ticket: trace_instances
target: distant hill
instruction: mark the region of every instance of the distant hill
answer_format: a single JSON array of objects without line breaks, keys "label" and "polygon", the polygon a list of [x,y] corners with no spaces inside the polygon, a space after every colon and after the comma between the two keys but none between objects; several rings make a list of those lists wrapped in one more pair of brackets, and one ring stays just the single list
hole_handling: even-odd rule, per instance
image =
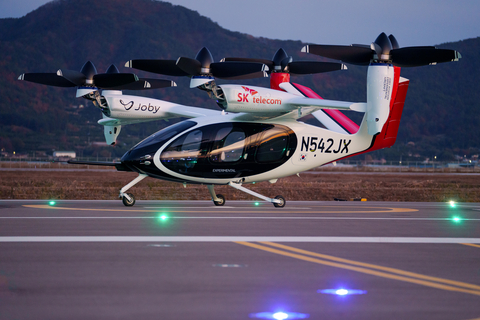
[{"label": "distant hill", "polygon": [[[271,58],[277,49],[282,47],[297,60],[323,60],[321,58],[299,52],[304,44],[299,41],[285,41],[260,38],[223,29],[219,25],[191,10],[163,2],[148,0],[129,1],[125,0],[55,0],[21,18],[0,19],[0,51],[2,56],[0,67],[0,148],[9,152],[24,152],[62,150],[76,150],[79,156],[120,156],[138,140],[167,125],[165,121],[126,126],[122,130],[118,144],[114,147],[103,147],[92,142],[103,142],[103,128],[96,123],[102,114],[88,101],[75,98],[75,89],[53,88],[16,80],[23,72],[54,72],[61,68],[79,70],[90,59],[101,73],[113,62],[123,72],[132,72],[122,66],[130,59],[151,58],[174,59],[180,56],[194,57],[203,46],[207,46],[216,60],[229,56]],[[435,155],[448,161],[455,154],[479,153],[480,137],[475,131],[480,123],[478,82],[480,38],[439,45],[439,47],[459,50],[464,58],[460,62],[402,70],[402,76],[409,78],[411,82],[397,144],[389,150],[376,152],[376,156],[396,158],[400,155],[417,154],[427,157]],[[312,76],[292,77],[293,81],[310,86],[324,98],[357,101],[365,101],[365,67],[349,66],[349,70]],[[170,78],[178,83],[179,87],[139,93],[140,94],[175,102],[209,108],[218,108],[202,91],[188,89],[188,78]],[[246,83],[269,86],[269,79],[258,79]],[[156,75],[133,71],[142,76],[168,78]]]}]

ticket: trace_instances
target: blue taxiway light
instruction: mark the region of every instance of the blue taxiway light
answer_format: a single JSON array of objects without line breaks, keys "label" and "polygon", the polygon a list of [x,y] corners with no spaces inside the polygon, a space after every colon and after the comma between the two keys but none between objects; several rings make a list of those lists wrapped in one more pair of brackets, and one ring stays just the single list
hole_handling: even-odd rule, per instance
[{"label": "blue taxiway light", "polygon": [[309,314],[290,312],[285,312],[279,311],[281,312],[266,312],[254,313],[250,314],[250,318],[264,319],[283,320],[301,319],[305,319],[309,318]]},{"label": "blue taxiway light", "polygon": [[287,314],[283,312],[278,312],[272,315],[274,319],[279,320],[284,320],[288,318],[289,317],[288,314]]},{"label": "blue taxiway light", "polygon": [[319,293],[328,294],[338,295],[340,296],[353,295],[365,294],[368,292],[364,290],[351,289],[347,289],[341,288],[339,289],[325,289],[316,291]]}]

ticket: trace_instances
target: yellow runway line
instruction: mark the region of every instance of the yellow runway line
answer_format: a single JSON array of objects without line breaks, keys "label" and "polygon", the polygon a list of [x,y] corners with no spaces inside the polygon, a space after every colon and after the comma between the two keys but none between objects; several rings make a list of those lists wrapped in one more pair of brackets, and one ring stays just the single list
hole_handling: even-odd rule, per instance
[{"label": "yellow runway line", "polygon": [[[288,211],[288,213],[318,213],[331,214],[354,213],[384,213],[415,212],[419,211],[417,209],[403,208],[372,207],[369,207],[369,209],[377,209],[379,210],[359,211],[352,210],[350,211],[339,211],[303,210],[296,210]],[[163,209],[159,208],[158,210],[136,209],[107,209],[85,208],[76,208],[56,206],[44,205],[23,205],[23,207],[39,209],[69,210],[78,211],[91,211],[114,212],[157,212]],[[277,213],[281,214],[284,210],[280,211],[277,209],[266,210],[262,210],[242,211],[242,213]],[[170,209],[167,211],[172,212],[199,213],[199,209],[193,210],[172,210]],[[219,211],[216,208],[215,213],[232,213],[234,210],[229,210]]]},{"label": "yellow runway line", "polygon": [[[374,270],[362,267],[318,259],[306,255],[289,252],[269,247],[248,242],[235,242],[238,244],[281,255],[301,260],[334,267],[358,272],[395,280],[412,283],[444,290],[466,293],[480,296],[480,286],[444,279],[419,275],[425,278],[432,278],[440,280],[445,283],[450,283],[451,281],[461,288],[439,283],[440,281],[435,282],[424,280],[421,278],[415,278],[398,275]],[[478,288],[478,290],[471,290],[465,288]],[[314,253],[309,251],[309,255],[317,255]],[[338,258],[340,260],[344,260],[354,262],[354,261]],[[384,268],[376,265],[377,269]],[[363,264],[358,261],[358,265]]]},{"label": "yellow runway line", "polygon": [[[480,245],[476,244],[464,243],[460,243],[463,245],[475,247],[480,248]],[[478,319],[480,320],[480,318]]]},{"label": "yellow runway line", "polygon": [[277,247],[282,249],[297,252],[303,254],[321,258],[334,261],[346,263],[354,265],[361,266],[373,269],[385,271],[392,273],[420,279],[444,283],[462,287],[480,290],[480,285],[469,284],[462,282],[424,275],[416,273],[393,268],[380,266],[346,259],[336,257],[328,255],[321,254],[300,249],[288,246],[270,242],[260,242],[266,245]]}]

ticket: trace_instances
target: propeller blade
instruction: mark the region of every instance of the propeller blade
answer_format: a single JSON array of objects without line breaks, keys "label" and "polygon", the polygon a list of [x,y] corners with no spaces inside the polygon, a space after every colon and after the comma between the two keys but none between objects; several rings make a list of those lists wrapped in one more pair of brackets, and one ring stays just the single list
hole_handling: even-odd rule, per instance
[{"label": "propeller blade", "polygon": [[345,65],[340,63],[330,62],[305,61],[304,61],[298,61],[289,63],[289,69],[292,74],[296,74],[300,75],[305,74],[312,74],[329,72],[334,71],[347,69]]},{"label": "propeller blade", "polygon": [[343,61],[343,62],[360,65],[368,65],[372,57],[373,51],[369,48],[358,46],[350,46],[328,45],[308,45],[302,48],[302,52],[310,53],[329,58]]},{"label": "propeller blade", "polygon": [[176,64],[177,60],[169,60],[147,59],[138,59],[136,60],[131,60],[126,63],[124,67],[134,68],[136,69],[154,73],[172,76],[188,76],[189,74],[180,69]]},{"label": "propeller blade", "polygon": [[94,82],[97,87],[102,88],[106,88],[122,86],[131,83],[138,81],[138,77],[134,74],[130,73],[106,73],[104,74],[98,74],[93,77]]},{"label": "propeller blade", "polygon": [[94,65],[91,61],[87,61],[83,66],[80,72],[85,75],[86,79],[91,80],[92,80],[94,75],[97,74],[97,71]]},{"label": "propeller blade", "polygon": [[87,77],[81,72],[77,71],[64,69],[61,69],[57,71],[57,75],[64,78],[69,81],[73,83],[77,86],[81,86],[87,84],[92,84],[94,83],[88,83],[93,81],[91,80],[87,81]]},{"label": "propeller blade", "polygon": [[[280,66],[285,59],[289,57],[288,56],[286,52],[283,48],[279,48],[274,55],[272,59],[275,66]],[[283,71],[283,68],[282,69]]]},{"label": "propeller blade", "polygon": [[253,73],[235,76],[228,77],[224,77],[221,79],[230,80],[244,80],[251,79],[268,77],[268,72],[264,71],[258,71],[260,72],[255,72]]},{"label": "propeller blade", "polygon": [[[280,64],[280,72],[288,71],[287,66],[289,66],[289,63],[293,62],[293,58],[291,56],[283,59]],[[278,66],[274,66],[276,67]],[[278,68],[274,68],[276,69]]]},{"label": "propeller blade", "polygon": [[117,67],[113,64],[111,65],[110,66],[105,73],[110,74],[116,74],[120,73]]},{"label": "propeller blade", "polygon": [[376,44],[380,47],[381,51],[379,53],[377,50],[377,55],[379,55],[380,56],[382,54],[388,55],[392,49],[392,45],[389,38],[387,36],[383,31],[377,38],[374,42]]},{"label": "propeller blade", "polygon": [[55,73],[25,73],[20,75],[18,79],[19,80],[27,81],[40,84],[61,87],[75,87],[76,85],[63,77],[59,76]]},{"label": "propeller blade", "polygon": [[249,79],[252,77],[244,78],[237,78],[240,77],[250,75],[254,73],[261,72],[266,72],[269,70],[268,66],[260,63],[252,62],[234,62],[226,62],[212,63],[210,64],[211,72],[214,77],[225,79]]},{"label": "propeller blade", "polygon": [[229,57],[221,60],[221,62],[252,62],[264,64],[268,66],[270,70],[273,68],[273,61],[266,59],[246,58]]},{"label": "propeller blade", "polygon": [[404,47],[406,48],[394,49],[391,52],[393,64],[400,67],[411,67],[420,66],[453,61],[458,61],[461,57],[460,53],[454,50],[444,49],[438,49],[434,47]]},{"label": "propeller blade", "polygon": [[[202,66],[200,62],[198,60],[185,57],[180,57],[176,62],[177,67],[181,70],[185,72],[189,75],[196,76],[200,75],[203,73],[210,73],[208,69],[206,70],[202,70]],[[204,71],[206,72],[201,72]]]},{"label": "propeller blade", "polygon": [[121,86],[110,88],[107,89],[114,90],[141,90],[156,89],[170,87],[174,87],[178,85],[174,82],[169,80],[156,79],[140,78],[139,81],[138,81]]},{"label": "propeller blade", "polygon": [[146,81],[151,84],[150,89],[155,89],[171,87],[176,87],[177,85],[174,81],[168,80],[158,79],[142,78],[139,80],[144,81]]},{"label": "propeller blade", "polygon": [[195,59],[201,63],[201,67],[204,68],[210,68],[211,63],[213,63],[214,62],[213,57],[210,51],[205,47],[203,47],[197,54],[195,58]]},{"label": "propeller blade", "polygon": [[388,36],[389,39],[391,43],[392,47],[392,49],[397,49],[401,47],[399,46],[398,42],[395,37],[392,34]]}]

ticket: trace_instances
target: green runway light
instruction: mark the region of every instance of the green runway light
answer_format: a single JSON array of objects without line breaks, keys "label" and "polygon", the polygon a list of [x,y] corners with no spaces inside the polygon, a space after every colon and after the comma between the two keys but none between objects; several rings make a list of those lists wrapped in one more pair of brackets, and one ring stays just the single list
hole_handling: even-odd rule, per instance
[{"label": "green runway light", "polygon": [[457,223],[461,222],[462,219],[460,217],[456,216],[452,218],[453,221]]},{"label": "green runway light", "polygon": [[163,214],[158,218],[162,221],[164,221],[168,220],[168,216],[164,214]]},{"label": "green runway light", "polygon": [[256,205],[254,206],[259,206],[260,203],[258,202],[253,203]]},{"label": "green runway light", "polygon": [[451,200],[452,201],[449,201],[450,206],[451,206],[453,209],[456,205],[455,201]]},{"label": "green runway light", "polygon": [[49,204],[51,206],[53,206],[57,203],[54,201],[50,201]]}]

